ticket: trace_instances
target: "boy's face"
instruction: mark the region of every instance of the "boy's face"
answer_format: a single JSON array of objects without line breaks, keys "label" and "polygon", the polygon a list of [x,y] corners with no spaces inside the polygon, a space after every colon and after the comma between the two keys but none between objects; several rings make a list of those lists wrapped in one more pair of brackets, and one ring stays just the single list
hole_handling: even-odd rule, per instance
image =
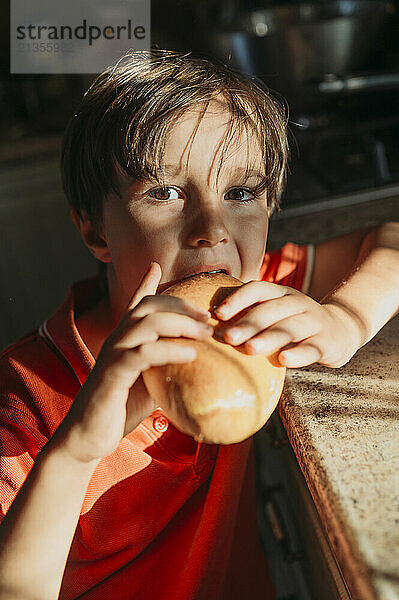
[{"label": "boy's face", "polygon": [[[163,270],[158,293],[179,279],[194,273],[216,269],[225,269],[233,276],[245,282],[257,279],[265,251],[268,227],[268,215],[266,191],[256,198],[252,192],[265,172],[260,147],[255,135],[243,133],[240,139],[234,139],[224,158],[217,186],[216,178],[223,140],[228,128],[229,114],[211,104],[201,121],[199,109],[185,113],[168,136],[165,149],[165,188],[153,181],[136,182],[125,176],[120,179],[121,197],[110,195],[104,203],[102,236],[108,246],[110,265],[110,302],[116,312],[122,312],[152,261],[158,262]],[[245,169],[248,162],[255,173],[244,182]],[[192,137],[199,122],[198,128],[191,147]]]}]

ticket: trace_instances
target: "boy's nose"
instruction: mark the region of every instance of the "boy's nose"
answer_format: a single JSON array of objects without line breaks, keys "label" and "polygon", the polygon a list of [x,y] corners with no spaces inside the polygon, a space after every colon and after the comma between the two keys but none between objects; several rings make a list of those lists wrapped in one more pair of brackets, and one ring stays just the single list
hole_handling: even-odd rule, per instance
[{"label": "boy's nose", "polygon": [[217,245],[219,243],[225,243],[229,241],[229,234],[224,222],[222,215],[217,211],[213,210],[203,211],[195,216],[194,216],[186,230],[185,241],[186,244],[192,247],[213,246]]}]

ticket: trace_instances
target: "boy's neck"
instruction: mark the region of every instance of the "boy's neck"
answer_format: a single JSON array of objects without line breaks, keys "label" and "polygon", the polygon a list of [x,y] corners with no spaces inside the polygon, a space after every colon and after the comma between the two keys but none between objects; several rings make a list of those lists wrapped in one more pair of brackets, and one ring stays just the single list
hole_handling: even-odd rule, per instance
[{"label": "boy's neck", "polygon": [[110,309],[108,297],[104,297],[95,305],[77,317],[75,317],[75,322],[80,335],[83,341],[95,359],[97,359],[98,355],[105,340],[114,328],[115,324],[110,320]]}]

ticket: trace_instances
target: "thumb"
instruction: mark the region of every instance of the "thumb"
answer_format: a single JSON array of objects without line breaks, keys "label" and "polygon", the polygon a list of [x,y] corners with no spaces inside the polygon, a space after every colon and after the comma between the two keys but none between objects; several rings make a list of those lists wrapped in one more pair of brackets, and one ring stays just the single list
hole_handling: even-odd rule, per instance
[{"label": "thumb", "polygon": [[156,292],[160,281],[162,276],[162,271],[160,265],[156,262],[151,262],[150,266],[142,279],[138,287],[128,304],[127,309],[129,311],[136,307],[143,298],[148,295],[154,295]]}]

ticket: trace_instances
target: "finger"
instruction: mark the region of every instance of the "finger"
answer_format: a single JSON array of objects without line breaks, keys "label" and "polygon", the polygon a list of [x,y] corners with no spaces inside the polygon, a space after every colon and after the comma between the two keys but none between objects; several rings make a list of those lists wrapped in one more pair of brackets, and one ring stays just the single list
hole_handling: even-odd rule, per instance
[{"label": "finger", "polygon": [[318,321],[311,318],[307,312],[301,314],[292,316],[279,322],[246,342],[245,349],[252,354],[269,354],[274,353],[281,349],[289,343],[297,343],[305,340],[319,333],[320,329],[320,325]]},{"label": "finger", "polygon": [[142,375],[140,375],[130,389],[126,406],[126,419],[124,432],[124,436],[131,432],[140,422],[151,414],[156,408],[155,400],[151,397],[143,381]]},{"label": "finger", "polygon": [[182,314],[186,314],[197,319],[206,320],[210,318],[210,313],[184,299],[166,295],[157,295],[153,296],[145,296],[135,308],[131,312],[131,316],[136,319],[142,318],[147,315],[154,312],[173,312]]},{"label": "finger", "polygon": [[148,342],[154,342],[160,337],[182,337],[205,340],[213,334],[213,327],[205,323],[194,319],[187,315],[164,312],[157,312],[148,314],[140,320],[135,322],[131,328],[125,328],[119,338],[114,344],[114,348],[132,348]]},{"label": "finger", "polygon": [[147,271],[141,281],[139,286],[133,295],[129,302],[127,306],[127,311],[131,310],[146,296],[155,294],[162,276],[162,271],[160,265],[156,262],[152,262],[149,267]]},{"label": "finger", "polygon": [[124,433],[125,436],[138,426],[137,425],[159,407],[157,404],[156,399],[150,395],[143,379],[143,375],[141,373],[131,388],[130,388],[126,405],[126,419]]},{"label": "finger", "polygon": [[214,313],[217,318],[221,320],[225,320],[229,319],[249,306],[264,301],[282,297],[286,294],[290,288],[269,282],[265,282],[251,281],[238,288],[230,295],[216,308],[214,308]]},{"label": "finger", "polygon": [[160,340],[155,343],[143,344],[138,351],[140,358],[146,360],[147,366],[142,366],[141,371],[152,366],[161,366],[169,364],[178,364],[188,362],[195,360],[197,353],[196,349],[188,343],[177,343],[174,341]]},{"label": "finger", "polygon": [[317,346],[317,345],[309,340],[304,342],[303,342],[292,348],[280,352],[278,356],[278,361],[284,366],[291,368],[297,368],[309,365],[315,363],[321,358],[322,354],[321,350]]},{"label": "finger", "polygon": [[233,325],[219,325],[215,331],[215,335],[233,345],[237,345],[243,343],[260,332],[276,324],[285,319],[293,317],[297,315],[306,314],[304,310],[304,302],[301,296],[297,296],[289,294],[277,299],[267,301],[250,308],[242,318],[235,321]]},{"label": "finger", "polygon": [[154,366],[161,366],[169,364],[177,364],[189,362],[195,360],[197,353],[195,348],[189,345],[188,340],[186,343],[164,340],[159,340],[155,342],[143,344],[135,348],[121,351],[116,354],[113,364],[108,368],[107,373],[104,379],[109,379],[115,389],[115,382],[118,381],[118,388],[123,388],[130,389],[140,373]]}]

